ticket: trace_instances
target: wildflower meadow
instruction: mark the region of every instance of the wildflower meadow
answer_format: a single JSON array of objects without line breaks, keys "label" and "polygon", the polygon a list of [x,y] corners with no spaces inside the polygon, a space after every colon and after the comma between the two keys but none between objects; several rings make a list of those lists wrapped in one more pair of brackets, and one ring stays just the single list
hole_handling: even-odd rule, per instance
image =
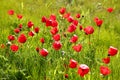
[{"label": "wildflower meadow", "polygon": [[120,0],[0,0],[0,58],[0,80],[120,80],[120,53],[119,55],[120,47]]}]

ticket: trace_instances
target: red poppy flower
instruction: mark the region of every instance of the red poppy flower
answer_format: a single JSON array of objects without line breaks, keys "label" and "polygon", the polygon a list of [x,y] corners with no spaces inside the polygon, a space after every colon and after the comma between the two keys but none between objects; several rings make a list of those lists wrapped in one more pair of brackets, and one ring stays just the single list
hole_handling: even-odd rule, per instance
[{"label": "red poppy flower", "polygon": [[82,30],[83,28],[82,24],[81,26],[80,24],[79,29]]},{"label": "red poppy flower", "polygon": [[25,43],[27,39],[25,35],[24,34],[20,34],[20,36],[18,38],[18,42],[23,43]]},{"label": "red poppy flower", "polygon": [[70,40],[71,43],[74,43],[78,40],[78,36],[77,35],[73,35]]},{"label": "red poppy flower", "polygon": [[84,33],[85,31],[86,35],[91,34],[93,34],[94,30],[95,29],[91,26],[87,26],[89,27],[84,28]]},{"label": "red poppy flower", "polygon": [[66,8],[61,8],[59,11],[60,14],[64,14],[66,12]]},{"label": "red poppy flower", "polygon": [[19,24],[19,28],[22,28],[22,24]]},{"label": "red poppy flower", "polygon": [[82,48],[82,46],[83,45],[80,44],[76,45],[72,47],[74,51],[75,50],[76,52],[80,52]]},{"label": "red poppy flower", "polygon": [[55,41],[55,43],[54,41],[52,45],[55,50],[57,50],[61,49],[62,45],[59,41]]},{"label": "red poppy flower", "polygon": [[72,24],[68,27],[67,31],[71,33],[75,31],[76,30],[76,26],[73,24]]},{"label": "red poppy flower", "polygon": [[113,8],[109,7],[111,8],[107,8],[107,10],[109,13],[113,12]]},{"label": "red poppy flower", "polygon": [[70,15],[70,13],[65,13],[63,16],[63,18],[67,19]]},{"label": "red poppy flower", "polygon": [[99,28],[102,24],[103,22],[103,20],[98,19],[97,21],[96,19],[96,24]]},{"label": "red poppy flower", "polygon": [[58,28],[55,27],[50,30],[50,31],[52,35],[54,35],[58,32]]},{"label": "red poppy flower", "polygon": [[71,16],[70,15],[67,19],[67,21],[71,23],[72,22],[74,21],[73,17]]},{"label": "red poppy flower", "polygon": [[32,31],[31,31],[27,34],[32,37],[33,37],[35,33]]},{"label": "red poppy flower", "polygon": [[40,40],[41,43],[44,43],[45,41],[44,37],[43,39],[42,37]]},{"label": "red poppy flower", "polygon": [[68,78],[69,77],[68,74],[63,75],[66,77],[64,78]]},{"label": "red poppy flower", "polygon": [[8,38],[9,41],[11,41],[15,40],[15,37],[13,35],[9,35]]},{"label": "red poppy flower", "polygon": [[59,41],[60,39],[60,34],[55,34],[54,36],[53,34],[53,38],[55,41]]},{"label": "red poppy flower", "polygon": [[51,14],[50,17],[51,20],[55,21],[56,20],[56,16],[53,14]]},{"label": "red poppy flower", "polygon": [[104,58],[103,57],[102,62],[106,64],[110,63],[110,57],[106,57],[108,58]]},{"label": "red poppy flower", "polygon": [[13,44],[10,46],[10,48],[13,52],[17,52],[19,47],[17,45]]},{"label": "red poppy flower", "polygon": [[32,21],[31,21],[30,20],[27,24],[29,29],[30,28],[35,25],[33,23]]},{"label": "red poppy flower", "polygon": [[84,75],[88,74],[89,70],[90,71],[88,66],[85,64],[81,64],[78,68],[78,74],[82,77],[84,77]]},{"label": "red poppy flower", "polygon": [[108,49],[108,54],[111,56],[113,56],[117,54],[118,50],[117,48],[110,46],[109,51]]},{"label": "red poppy flower", "polygon": [[46,57],[48,55],[48,51],[47,50],[43,48],[43,49],[40,50],[40,55],[44,57]]},{"label": "red poppy flower", "polygon": [[18,19],[22,19],[23,16],[20,14],[18,14],[17,17]]},{"label": "red poppy flower", "polygon": [[52,26],[52,20],[50,19],[46,19],[46,27],[51,26]]},{"label": "red poppy flower", "polygon": [[21,31],[19,30],[21,29],[18,28],[14,29],[15,34],[16,33],[19,33]]},{"label": "red poppy flower", "polygon": [[73,22],[72,23],[77,26],[78,24],[78,20],[73,20]]},{"label": "red poppy flower", "polygon": [[39,27],[35,27],[34,29],[35,33],[39,33],[39,29],[40,31]]},{"label": "red poppy flower", "polygon": [[10,15],[14,15],[14,10],[9,10],[8,13]]},{"label": "red poppy flower", "polygon": [[76,68],[78,63],[76,63],[78,62],[73,59],[70,59],[69,66],[71,68]]},{"label": "red poppy flower", "polygon": [[100,73],[105,76],[110,74],[111,72],[111,71],[108,67],[104,66],[101,66],[100,69]]},{"label": "red poppy flower", "polygon": [[51,26],[53,27],[57,27],[58,26],[58,22],[55,20],[53,20]]},{"label": "red poppy flower", "polygon": [[41,22],[45,23],[47,19],[44,15],[41,20]]},{"label": "red poppy flower", "polygon": [[76,14],[76,18],[80,18],[80,14],[78,14],[80,13]]},{"label": "red poppy flower", "polygon": [[40,48],[38,47],[36,47],[36,51],[39,52]]}]

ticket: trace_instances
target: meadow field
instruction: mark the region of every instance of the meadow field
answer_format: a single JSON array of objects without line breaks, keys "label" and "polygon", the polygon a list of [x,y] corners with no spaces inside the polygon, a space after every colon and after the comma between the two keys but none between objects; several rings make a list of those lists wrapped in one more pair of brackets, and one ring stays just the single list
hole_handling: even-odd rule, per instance
[{"label": "meadow field", "polygon": [[120,47],[120,0],[0,0],[0,58],[0,80],[120,80],[120,53],[119,55]]}]

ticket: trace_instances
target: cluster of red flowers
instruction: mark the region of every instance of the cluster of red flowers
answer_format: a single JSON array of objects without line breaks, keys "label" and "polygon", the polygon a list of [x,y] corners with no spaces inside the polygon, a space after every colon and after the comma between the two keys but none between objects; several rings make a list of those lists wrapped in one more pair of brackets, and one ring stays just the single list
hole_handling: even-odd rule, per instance
[{"label": "cluster of red flowers", "polygon": [[[64,20],[68,21],[69,25],[67,28],[66,32],[70,33],[74,33],[76,31],[77,27],[78,26],[79,26],[79,30],[82,30],[86,35],[90,35],[94,33],[94,27],[92,26],[88,26],[84,28],[83,28],[82,24],[80,24],[78,19],[82,17],[81,16],[80,13],[76,14],[75,19],[73,16],[72,17],[70,13],[66,11],[66,8],[61,8],[59,11],[59,12],[63,19],[66,19]],[[59,32],[59,27],[58,29],[59,24],[57,20],[56,15],[52,14],[51,14],[48,19],[46,16],[44,16],[42,17],[41,22],[45,24],[46,27],[50,27],[50,34],[51,32],[53,42],[52,43],[52,48],[57,51],[61,49],[63,45],[62,46],[61,40],[60,42],[62,36]],[[10,45],[10,49],[14,52],[17,52],[18,51],[20,47],[19,45],[14,43],[13,41],[17,39],[17,43],[18,42],[21,44],[25,43],[27,41],[27,37],[26,34],[22,33],[19,33],[22,31],[23,25],[21,24],[19,24],[17,28],[14,29],[15,34],[19,34],[16,36],[11,34],[8,36],[8,40],[13,44]],[[78,65],[78,62],[73,59],[72,58],[69,62],[69,67],[72,68],[77,68],[78,66],[78,74],[82,77],[83,77],[87,74],[88,74],[90,70],[88,66],[86,64],[82,64]],[[79,39],[78,35],[74,34],[74,36],[73,34],[69,41],[72,45],[73,43],[72,49],[76,52],[80,52],[82,49],[82,44],[78,43],[77,45],[77,43]],[[28,30],[29,28],[28,36],[32,37],[36,34],[38,34],[40,30],[39,27],[35,27],[33,22],[32,21],[28,21],[27,24],[26,23]],[[111,46],[108,51],[108,55],[107,57],[102,59],[103,63],[108,64],[110,61],[110,57],[116,55],[118,51],[118,49]],[[37,47],[36,50],[42,57],[47,57],[49,53],[47,49],[43,48],[41,48]],[[110,74],[110,72],[111,72],[109,68],[105,66],[101,66],[100,69],[100,73],[104,75],[104,76]],[[99,27],[103,24],[103,20],[102,20],[97,17],[95,18],[94,19],[94,20],[97,26]],[[17,18],[20,20],[24,17],[20,14],[17,14]],[[40,41],[43,45],[45,43],[45,39],[42,37],[41,39],[40,37]],[[14,15],[14,10],[9,10],[8,13],[10,15]],[[107,10],[110,14],[113,10],[113,8],[108,8]],[[65,74],[65,78],[68,78],[68,74]],[[32,32],[30,28],[33,28],[34,29]],[[2,46],[3,48],[3,45]]]},{"label": "cluster of red flowers", "polygon": [[84,77],[84,75],[88,74],[89,70],[90,71],[89,67],[85,64],[81,64],[78,66],[78,62],[73,59],[71,59],[69,63],[69,67],[73,69],[73,68],[77,68],[78,67],[78,74],[82,77]]},{"label": "cluster of red flowers", "polygon": [[[8,35],[8,39],[12,44],[10,45],[10,48],[13,52],[17,52],[19,50],[20,47],[19,46],[17,46],[17,44],[14,44],[14,42],[12,41],[17,40],[20,43],[22,44],[22,43],[25,43],[27,41],[27,37],[26,34],[21,32],[23,28],[23,24],[18,24],[18,27],[14,29],[14,32],[15,34],[10,34],[10,35]],[[37,34],[37,33],[39,33],[39,31],[40,30],[39,27],[34,27],[34,23],[32,21],[28,21],[28,23],[26,24],[29,29],[31,28],[34,27],[34,31],[30,31],[28,32],[28,36],[30,36],[33,37],[35,35],[35,33]],[[12,15],[15,15],[15,13],[14,10],[10,10],[8,12],[8,14],[12,16]],[[23,17],[22,14],[17,14],[17,17],[20,21]],[[17,34],[17,35],[16,35]]]},{"label": "cluster of red flowers", "polygon": [[[118,50],[117,48],[110,46],[110,48],[108,50],[108,57],[102,59],[103,63],[108,64],[110,63],[110,56],[115,56],[117,54]],[[111,70],[106,66],[101,66],[100,69],[101,74],[105,75],[103,76],[110,74],[111,72]]]}]

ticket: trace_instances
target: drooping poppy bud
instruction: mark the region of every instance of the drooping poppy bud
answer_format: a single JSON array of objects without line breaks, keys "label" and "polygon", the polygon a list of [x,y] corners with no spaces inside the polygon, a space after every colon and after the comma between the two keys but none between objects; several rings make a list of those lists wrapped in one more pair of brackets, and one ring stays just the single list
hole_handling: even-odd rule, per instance
[{"label": "drooping poppy bud", "polygon": [[68,78],[69,77],[68,74],[63,75],[66,77],[64,78]]},{"label": "drooping poppy bud", "polygon": [[82,30],[83,28],[82,24],[81,26],[80,24],[79,29]]},{"label": "drooping poppy bud", "polygon": [[21,29],[22,28],[22,24],[19,24],[19,28]]},{"label": "drooping poppy bud", "polygon": [[39,52],[40,48],[38,47],[36,47],[36,51]]}]

